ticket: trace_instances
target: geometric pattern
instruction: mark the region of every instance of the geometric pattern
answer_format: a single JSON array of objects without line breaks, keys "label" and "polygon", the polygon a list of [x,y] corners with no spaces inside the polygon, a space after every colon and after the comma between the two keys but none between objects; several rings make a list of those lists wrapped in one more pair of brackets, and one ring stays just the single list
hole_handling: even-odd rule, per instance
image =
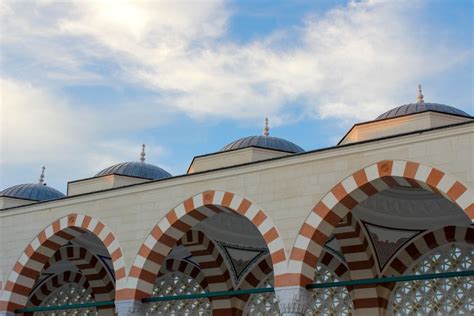
[{"label": "geometric pattern", "polygon": [[[60,287],[52,294],[46,299],[42,306],[49,306],[68,305],[75,304],[90,303],[95,301],[92,296],[91,293],[80,285],[75,283],[67,283]],[[78,315],[89,316],[97,315],[97,310],[93,307],[86,308],[70,310],[39,312],[33,313],[37,316],[60,316]]]},{"label": "geometric pattern", "polygon": [[470,192],[468,188],[451,176],[435,168],[413,162],[398,160],[384,160],[357,171],[334,186],[315,206],[304,222],[296,239],[290,256],[287,273],[275,275],[275,286],[304,286],[312,282],[315,268],[323,246],[339,222],[360,203],[369,197],[388,188],[397,186],[421,188],[442,195],[460,207],[474,223],[474,192]]},{"label": "geometric pattern", "polygon": [[92,233],[100,239],[108,251],[112,259],[116,278],[116,284],[118,288],[123,286],[125,278],[125,264],[119,244],[111,230],[100,221],[87,215],[77,214],[71,214],[55,221],[35,237],[31,243],[26,248],[15,265],[5,285],[2,300],[0,303],[0,310],[12,312],[16,309],[24,308],[27,304],[28,296],[42,270],[50,258],[59,248],[87,231]]},{"label": "geometric pattern", "polygon": [[286,267],[286,258],[283,243],[275,226],[265,212],[249,200],[229,192],[208,190],[186,200],[167,213],[165,217],[155,226],[140,248],[137,256],[130,270],[126,289],[118,290],[116,294],[116,300],[125,300],[129,299],[138,300],[151,296],[156,276],[165,258],[181,237],[195,225],[209,217],[222,212],[241,214],[252,222],[261,234],[269,250],[275,271],[282,274]]},{"label": "geometric pattern", "polygon": [[[151,303],[147,309],[147,314],[168,315],[211,315],[211,305],[208,298],[199,298],[197,299],[175,300]],[[177,295],[204,293],[204,289],[192,278],[179,272],[171,272],[157,278],[153,291],[153,297],[157,297]]]},{"label": "geometric pattern", "polygon": [[[421,280],[398,283],[392,295],[391,314],[396,315],[474,315],[474,277],[470,277],[461,277],[441,279]],[[446,245],[430,253],[410,270],[410,274],[423,274],[474,270],[474,247],[461,244],[454,244]]]},{"label": "geometric pattern", "polygon": [[70,283],[74,283],[85,289],[91,296],[91,298],[94,298],[94,295],[91,290],[89,283],[83,275],[75,272],[66,271],[50,278],[39,287],[35,291],[30,297],[29,302],[29,307],[34,306],[40,306],[45,299],[53,292],[64,285]]}]

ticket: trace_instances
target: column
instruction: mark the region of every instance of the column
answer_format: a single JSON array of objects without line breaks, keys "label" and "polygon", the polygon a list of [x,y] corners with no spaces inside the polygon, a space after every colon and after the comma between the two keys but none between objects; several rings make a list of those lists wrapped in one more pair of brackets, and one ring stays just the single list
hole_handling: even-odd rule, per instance
[{"label": "column", "polygon": [[287,287],[275,288],[275,293],[277,297],[279,302],[279,306],[281,315],[290,316],[299,316],[304,314],[310,305],[311,301],[311,293],[306,289],[300,286],[289,286]]},{"label": "column", "polygon": [[139,301],[133,300],[124,300],[122,301],[115,301],[115,307],[117,315],[118,316],[140,316],[145,315],[146,306],[147,305]]}]

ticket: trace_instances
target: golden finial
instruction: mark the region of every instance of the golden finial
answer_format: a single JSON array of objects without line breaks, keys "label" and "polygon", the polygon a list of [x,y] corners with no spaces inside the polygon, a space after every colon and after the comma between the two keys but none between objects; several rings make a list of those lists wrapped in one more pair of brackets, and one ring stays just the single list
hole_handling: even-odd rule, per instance
[{"label": "golden finial", "polygon": [[142,144],[142,150],[140,156],[140,161],[143,162],[145,161],[145,154],[146,156],[145,151],[145,144]]},{"label": "golden finial", "polygon": [[419,84],[418,87],[418,92],[416,98],[416,102],[419,103],[424,103],[424,101],[423,97],[424,97],[422,93],[421,84]]},{"label": "golden finial", "polygon": [[38,181],[39,184],[43,184],[44,182],[45,175],[44,174],[45,170],[45,166],[43,166],[42,169],[42,171]]},{"label": "golden finial", "polygon": [[265,124],[263,130],[263,136],[269,136],[269,130],[268,119],[266,116],[265,120]]}]

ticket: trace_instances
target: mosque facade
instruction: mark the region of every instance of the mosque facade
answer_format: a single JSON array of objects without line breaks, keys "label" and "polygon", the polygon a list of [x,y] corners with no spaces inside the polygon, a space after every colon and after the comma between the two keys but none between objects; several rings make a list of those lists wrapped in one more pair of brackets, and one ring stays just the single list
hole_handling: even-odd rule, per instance
[{"label": "mosque facade", "polygon": [[[398,106],[371,121],[355,124],[336,146],[307,151],[287,140],[269,134],[268,120],[261,135],[242,138],[225,146],[218,152],[194,157],[186,174],[173,176],[164,169],[146,162],[144,146],[139,161],[115,164],[88,178],[69,182],[66,195],[44,184],[44,170],[37,183],[23,184],[4,189],[0,195],[0,315],[372,315],[474,315],[474,276],[404,280],[403,276],[435,274],[474,270],[474,117],[451,106],[425,102],[420,87],[415,103]],[[393,282],[372,283],[359,280],[392,278]],[[316,285],[346,281],[342,286],[319,287]]]}]

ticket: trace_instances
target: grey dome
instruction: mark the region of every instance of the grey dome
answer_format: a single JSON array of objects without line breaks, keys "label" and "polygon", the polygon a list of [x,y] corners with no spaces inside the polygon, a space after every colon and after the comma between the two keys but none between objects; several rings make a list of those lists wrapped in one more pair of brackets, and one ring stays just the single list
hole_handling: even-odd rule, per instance
[{"label": "grey dome", "polygon": [[225,146],[220,150],[221,152],[236,149],[244,148],[253,146],[265,148],[293,153],[297,153],[304,152],[304,149],[293,143],[289,141],[280,138],[268,136],[250,136],[243,138],[239,139]]},{"label": "grey dome", "polygon": [[156,180],[171,177],[171,174],[166,171],[165,170],[154,165],[143,162],[124,162],[109,167],[104,169],[95,175],[95,177],[114,174],[143,178],[154,180]]},{"label": "grey dome", "polygon": [[433,103],[428,103],[420,102],[418,103],[413,103],[399,106],[388,111],[378,116],[375,120],[378,120],[399,117],[400,116],[428,111],[434,111],[454,115],[467,117],[471,117],[470,115],[463,111],[448,105]]},{"label": "grey dome", "polygon": [[30,183],[31,184],[22,184],[13,186],[6,189],[0,192],[0,196],[4,197],[8,197],[38,201],[44,201],[58,199],[66,196],[59,191],[53,188],[47,186],[41,183],[34,184]]}]

